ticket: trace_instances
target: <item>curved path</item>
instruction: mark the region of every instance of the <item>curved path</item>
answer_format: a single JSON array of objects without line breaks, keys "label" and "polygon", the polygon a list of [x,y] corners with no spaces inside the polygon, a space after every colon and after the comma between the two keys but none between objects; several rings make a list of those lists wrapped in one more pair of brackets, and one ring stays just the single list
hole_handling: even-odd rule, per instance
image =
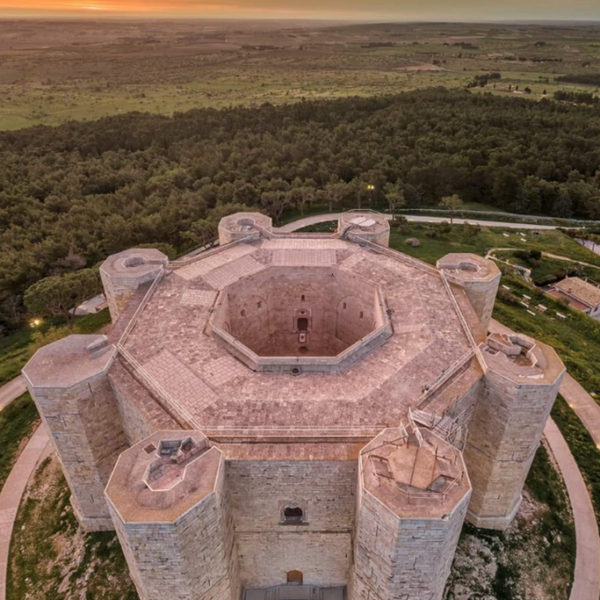
[{"label": "curved path", "polygon": [[[557,226],[543,225],[539,225],[527,223],[516,223],[471,219],[453,218],[453,224],[463,224],[467,223],[485,226],[496,227],[503,227],[513,229],[548,230],[557,229]],[[285,232],[292,232],[305,227],[329,221],[337,220],[342,213],[327,213],[329,214],[316,215],[305,217],[280,227],[278,231]],[[409,222],[434,223],[446,222],[450,219],[447,217],[432,217],[413,215],[403,215]],[[384,215],[390,220],[392,215]]]},{"label": "curved path", "polygon": [[21,375],[18,376],[1,387],[0,388],[0,411],[18,397],[26,392],[27,390],[24,379]]},{"label": "curved path", "polygon": [[37,429],[16,462],[0,493],[0,600],[6,600],[6,583],[10,544],[14,523],[26,485],[39,462],[51,452],[50,437],[46,427],[43,423]]}]

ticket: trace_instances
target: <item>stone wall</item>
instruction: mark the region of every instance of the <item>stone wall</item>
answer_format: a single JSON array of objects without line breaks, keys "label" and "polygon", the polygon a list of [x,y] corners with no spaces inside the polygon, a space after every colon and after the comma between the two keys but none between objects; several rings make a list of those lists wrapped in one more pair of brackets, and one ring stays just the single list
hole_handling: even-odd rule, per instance
[{"label": "stone wall", "polygon": [[116,401],[122,426],[129,445],[134,445],[159,430],[174,430],[181,427],[134,378],[117,359],[111,369],[109,378]]},{"label": "stone wall", "polygon": [[467,443],[464,452],[465,460],[473,488],[473,494],[469,510],[468,520],[478,527],[505,529],[515,516],[520,503],[522,488],[540,441],[545,424],[559,389],[562,376],[550,385],[532,383],[520,385],[488,369],[482,395],[476,406],[469,428]]},{"label": "stone wall", "polygon": [[441,600],[469,503],[469,495],[465,496],[452,513],[438,519],[401,518],[391,512],[376,499],[367,492],[360,496],[357,512],[354,567],[349,592],[349,600],[387,600],[398,598],[405,600]]},{"label": "stone wall", "polygon": [[[378,321],[378,304],[374,287],[337,269],[317,268],[297,268],[275,267],[259,273],[252,278],[253,288],[249,289],[246,281],[241,285],[232,285],[227,294],[227,300],[223,299],[221,312],[227,311],[229,315],[225,329],[256,353],[283,356],[298,354],[298,347],[305,347],[307,356],[322,355],[336,355],[371,332]],[[302,317],[308,320],[307,342],[299,343],[297,320]]]},{"label": "stone wall", "polygon": [[34,388],[30,390],[39,410],[51,433],[51,439],[63,468],[66,479],[72,494],[72,501],[77,518],[85,529],[91,531],[113,529],[112,524],[104,496],[103,491],[120,452],[127,448],[127,442],[119,420],[116,403],[106,375],[101,374],[67,389],[54,389]]},{"label": "stone wall", "polygon": [[[240,561],[240,577],[242,586],[249,588],[260,588],[286,584],[288,571],[297,570],[303,573],[304,583],[320,586],[346,585],[352,560],[351,538],[354,519],[357,460],[323,461],[274,461],[228,460],[227,478]],[[298,525],[282,524],[285,506],[298,506],[303,510],[305,523]]]},{"label": "stone wall", "polygon": [[214,492],[173,522],[124,522],[113,506],[109,503],[111,515],[134,582],[141,600],[164,600],[170,598],[186,600],[239,600],[241,592],[238,575],[237,553],[235,547],[232,522],[229,512],[227,497],[224,491],[224,462],[222,458]]}]

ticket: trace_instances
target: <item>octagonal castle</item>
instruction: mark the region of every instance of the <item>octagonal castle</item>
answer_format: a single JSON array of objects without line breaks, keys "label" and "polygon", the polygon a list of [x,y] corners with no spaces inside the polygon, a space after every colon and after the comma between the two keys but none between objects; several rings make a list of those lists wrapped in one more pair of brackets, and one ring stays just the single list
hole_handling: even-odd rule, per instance
[{"label": "octagonal castle", "polygon": [[116,530],[141,600],[161,600],[170,596],[193,600],[319,600],[440,600],[464,520],[484,528],[505,529],[517,513],[524,483],[565,370],[553,349],[523,336],[486,335],[501,274],[494,263],[473,254],[450,254],[433,267],[389,249],[389,223],[381,214],[354,211],[343,215],[335,234],[294,234],[277,231],[266,216],[249,212],[225,217],[219,227],[221,247],[172,263],[157,250],[133,249],[108,258],[100,269],[114,325],[109,335],[72,336],[40,349],[24,369],[27,384],[48,427],[71,490],[74,511],[86,530]]}]

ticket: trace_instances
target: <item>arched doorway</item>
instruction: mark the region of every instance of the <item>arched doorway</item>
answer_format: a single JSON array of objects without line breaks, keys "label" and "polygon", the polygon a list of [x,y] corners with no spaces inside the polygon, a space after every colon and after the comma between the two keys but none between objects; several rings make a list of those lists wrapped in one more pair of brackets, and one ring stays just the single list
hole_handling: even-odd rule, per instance
[{"label": "arched doorway", "polygon": [[297,570],[292,570],[287,573],[287,585],[303,585],[303,573]]}]

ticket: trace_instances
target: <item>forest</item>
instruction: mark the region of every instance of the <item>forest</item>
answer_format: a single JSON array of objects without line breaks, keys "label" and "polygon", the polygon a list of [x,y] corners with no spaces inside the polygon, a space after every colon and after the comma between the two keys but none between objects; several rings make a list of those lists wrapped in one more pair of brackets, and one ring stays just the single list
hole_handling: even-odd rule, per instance
[{"label": "forest", "polygon": [[401,191],[407,207],[436,206],[442,197],[456,193],[463,201],[475,201],[517,213],[600,219],[600,107],[545,100],[537,101],[434,88],[391,96],[302,102],[276,107],[268,103],[255,108],[196,109],[170,117],[134,112],[90,122],[71,122],[54,128],[42,126],[0,134],[0,326],[9,327],[19,318],[24,290],[42,278],[93,266],[110,254],[140,244],[170,244],[177,253],[212,239],[219,216],[244,206],[259,208],[280,221],[290,211],[305,212],[320,204],[334,210],[347,207],[384,205],[391,186]]}]

